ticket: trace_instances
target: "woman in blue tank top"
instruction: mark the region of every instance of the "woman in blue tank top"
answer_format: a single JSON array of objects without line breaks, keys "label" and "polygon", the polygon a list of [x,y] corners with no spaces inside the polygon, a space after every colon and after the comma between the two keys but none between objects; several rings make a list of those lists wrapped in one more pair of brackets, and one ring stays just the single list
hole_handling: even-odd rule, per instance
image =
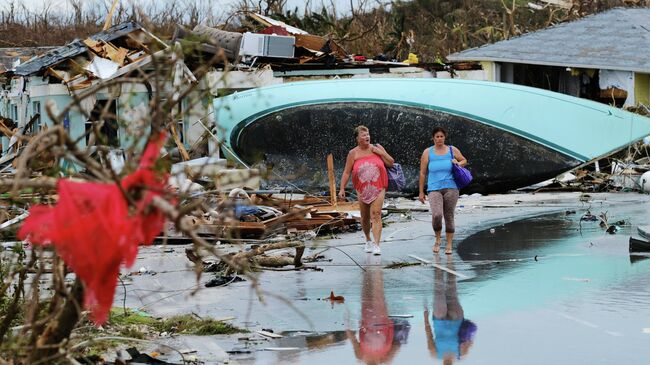
[{"label": "woman in blue tank top", "polygon": [[[439,252],[441,241],[443,216],[445,221],[446,243],[445,254],[452,254],[452,243],[455,230],[454,221],[454,210],[459,196],[459,192],[452,174],[452,164],[463,166],[467,165],[467,160],[456,147],[446,145],[445,140],[447,136],[446,130],[441,127],[434,127],[432,134],[434,145],[424,150],[421,157],[419,184],[419,199],[423,204],[428,197],[432,215],[432,224],[435,235],[435,240],[433,248],[434,253]],[[425,192],[425,180],[426,182],[426,195]]]},{"label": "woman in blue tank top", "polygon": [[[477,331],[477,324],[465,318],[465,314],[458,297],[456,281],[456,275],[437,269],[434,271],[433,306],[433,313],[430,317],[428,306],[424,310],[424,324],[428,350],[433,358],[441,359],[443,364],[451,364],[467,355],[473,343],[474,337]],[[452,256],[447,256],[446,264],[450,271],[454,269]],[[435,255],[435,264],[440,265],[440,255]]]}]

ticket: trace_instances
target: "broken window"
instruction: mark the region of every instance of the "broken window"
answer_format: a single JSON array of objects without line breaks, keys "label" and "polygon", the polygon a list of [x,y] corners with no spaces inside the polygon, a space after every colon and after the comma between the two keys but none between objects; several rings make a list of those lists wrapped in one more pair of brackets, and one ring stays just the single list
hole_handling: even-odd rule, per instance
[{"label": "broken window", "polygon": [[[96,141],[96,144],[98,144],[115,147],[119,147],[119,140],[117,116],[117,100],[97,100],[89,119],[85,124],[86,140],[86,144],[88,145],[92,138]],[[98,125],[99,127],[97,131],[98,133],[93,132],[93,125]],[[94,133],[96,137],[91,137]]]},{"label": "broken window", "polygon": [[32,117],[36,116],[36,118],[33,122],[30,128],[30,132],[31,134],[35,134],[39,132],[41,128],[41,105],[40,101],[34,101],[32,104]]},{"label": "broken window", "polygon": [[186,141],[185,140],[185,124],[183,119],[182,118],[178,120],[177,121],[177,125],[176,130],[180,140],[183,145]]},{"label": "broken window", "polygon": [[11,118],[17,123],[19,123],[18,116],[18,107],[16,104],[12,104],[11,107]]}]

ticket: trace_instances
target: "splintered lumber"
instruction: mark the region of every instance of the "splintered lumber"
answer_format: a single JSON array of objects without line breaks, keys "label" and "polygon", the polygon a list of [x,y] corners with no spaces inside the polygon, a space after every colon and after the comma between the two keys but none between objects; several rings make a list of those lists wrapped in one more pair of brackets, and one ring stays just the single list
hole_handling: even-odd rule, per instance
[{"label": "splintered lumber", "polygon": [[241,238],[256,239],[261,238],[271,232],[284,227],[287,222],[302,219],[310,208],[305,208],[301,209],[295,209],[288,213],[260,222],[247,222],[237,221],[216,223],[198,223],[196,226],[196,233],[202,235],[209,235],[224,239],[233,238]]},{"label": "splintered lumber", "polygon": [[426,264],[429,264],[436,268],[447,272],[451,274],[456,276],[461,279],[466,279],[469,277],[465,275],[460,273],[441,265],[432,262],[412,254],[408,255],[413,258]]},{"label": "splintered lumber", "polygon": [[[231,257],[230,262],[234,264],[227,270],[230,271],[234,267],[248,267],[249,261],[263,254],[268,251],[287,248],[296,248],[296,256],[302,257],[302,253],[298,252],[298,248],[302,248],[304,251],[304,243],[299,241],[285,241],[268,244],[266,244],[255,247],[248,251],[239,252]],[[295,267],[299,267],[303,265],[301,263]],[[292,262],[296,263],[293,259]],[[229,272],[225,273],[229,275]]]},{"label": "splintered lumber", "polygon": [[[294,34],[295,40],[295,47],[301,47],[313,51],[319,51],[323,50],[325,46],[328,41],[326,38],[320,36],[308,34]],[[336,57],[341,59],[346,57],[347,53],[343,48],[332,40],[329,40],[329,47],[330,53],[334,54]]]},{"label": "splintered lumber", "polygon": [[331,210],[332,208],[329,201],[325,198],[321,197],[306,196],[300,199],[292,199],[292,194],[283,195],[280,193],[275,196],[267,195],[257,195],[258,200],[259,198],[258,204],[272,206],[276,207],[280,209],[289,209],[295,206],[327,206]]},{"label": "splintered lumber", "polygon": [[267,226],[262,222],[240,222],[236,222],[221,224],[198,224],[196,227],[197,234],[202,235],[209,235],[221,238],[261,238],[267,230]]},{"label": "splintered lumber", "polygon": [[263,267],[271,267],[275,268],[287,266],[292,265],[298,268],[303,266],[302,259],[303,254],[305,249],[304,245],[295,247],[296,252],[293,258],[284,256],[262,256],[254,257],[253,259],[256,264]]},{"label": "splintered lumber", "polygon": [[102,42],[100,41],[96,41],[90,38],[87,38],[82,41],[85,45],[96,53],[98,54],[102,54],[103,53]]},{"label": "splintered lumber", "polygon": [[335,180],[334,171],[333,154],[328,154],[327,157],[327,163],[329,183],[330,195],[330,199],[331,203],[335,208],[337,205],[336,184]]},{"label": "splintered lumber", "polygon": [[[10,126],[14,127],[11,125],[14,124],[11,120],[4,118],[0,115],[0,133],[9,138],[13,137],[14,133],[14,131],[8,126]],[[4,123],[7,122],[7,124]]]},{"label": "splintered lumber", "polygon": [[108,42],[104,48],[104,49],[108,58],[113,61],[119,65],[123,65],[127,55],[129,51],[127,49],[123,48],[118,48],[109,43]]},{"label": "splintered lumber", "polygon": [[295,218],[287,221],[287,228],[289,229],[293,228],[300,230],[326,229],[330,229],[336,227],[341,227],[345,225],[344,220],[344,214],[336,212],[324,213],[320,213],[314,209],[310,212],[311,218]]},{"label": "splintered lumber", "polygon": [[178,148],[183,161],[187,161],[191,159],[188,153],[180,139],[176,130],[176,125],[175,121],[171,123],[170,124],[170,128],[173,139]]},{"label": "splintered lumber", "polygon": [[232,261],[251,258],[262,254],[268,251],[287,248],[304,247],[304,243],[297,241],[283,241],[281,242],[272,243],[268,244],[260,245],[248,251],[239,252],[232,257]]},{"label": "splintered lumber", "polygon": [[283,336],[275,333],[262,330],[258,330],[257,333],[265,337],[272,338],[282,338]]},{"label": "splintered lumber", "polygon": [[111,8],[107,16],[105,23],[103,27],[103,30],[106,30],[110,28],[111,27],[113,14],[118,2],[118,0],[114,0],[112,4]]},{"label": "splintered lumber", "polygon": [[600,97],[603,98],[627,98],[628,94],[629,93],[625,90],[614,87],[610,87],[610,88],[600,90]]},{"label": "splintered lumber", "polygon": [[358,201],[351,202],[337,202],[337,206],[335,207],[331,205],[323,205],[313,206],[316,210],[323,213],[336,212],[349,212],[360,211],[360,207]]},{"label": "splintered lumber", "polygon": [[84,44],[98,55],[103,58],[107,58],[121,66],[123,65],[129,50],[121,47],[116,47],[115,45],[101,41],[96,41],[92,39],[88,38],[82,41]]}]

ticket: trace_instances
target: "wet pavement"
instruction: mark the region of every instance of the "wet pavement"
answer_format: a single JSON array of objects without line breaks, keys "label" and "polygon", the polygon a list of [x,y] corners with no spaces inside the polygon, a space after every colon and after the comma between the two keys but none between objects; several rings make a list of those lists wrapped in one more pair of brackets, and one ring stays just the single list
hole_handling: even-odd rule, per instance
[{"label": "wet pavement", "polygon": [[[381,258],[363,253],[360,233],[344,234],[332,239],[315,241],[314,252],[329,248],[324,254],[333,261],[317,264],[324,272],[263,272],[259,277],[264,305],[245,281],[220,288],[204,288],[192,295],[196,280],[181,246],[145,248],[136,265],[157,271],[156,275],[134,276],[127,288],[126,305],[162,315],[192,312],[216,318],[234,316],[233,324],[255,330],[270,329],[285,336],[279,339],[266,339],[254,333],[238,336],[209,338],[230,353],[228,363],[253,364],[326,364],[383,363],[406,364],[430,363],[503,364],[613,364],[649,364],[650,360],[650,261],[646,256],[629,257],[628,237],[636,232],[636,226],[650,223],[650,197],[637,194],[595,194],[587,198],[578,194],[529,194],[461,198],[457,214],[458,244],[453,255],[431,254],[432,235],[428,213],[393,214],[384,235]],[[611,236],[597,222],[579,220],[588,209],[595,214],[606,212],[610,222],[624,220],[630,223]],[[417,262],[413,255],[433,263],[390,270],[383,266],[395,261]],[[345,298],[343,303],[324,300],[332,292]],[[115,305],[122,304],[124,289],[118,288]],[[226,360],[223,356],[201,359],[217,364]],[[418,203],[400,202],[400,206],[418,207]],[[202,283],[211,278],[205,273]]]}]

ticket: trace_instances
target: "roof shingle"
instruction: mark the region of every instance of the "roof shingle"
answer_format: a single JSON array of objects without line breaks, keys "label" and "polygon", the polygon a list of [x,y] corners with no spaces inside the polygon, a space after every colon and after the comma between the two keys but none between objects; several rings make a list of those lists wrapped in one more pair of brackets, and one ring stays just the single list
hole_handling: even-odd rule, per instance
[{"label": "roof shingle", "polygon": [[602,69],[621,70],[650,73],[650,7],[642,8],[617,8],[601,13],[591,15],[578,20],[559,24],[555,26],[496,43],[462,51],[448,56],[450,61],[490,61]]}]

